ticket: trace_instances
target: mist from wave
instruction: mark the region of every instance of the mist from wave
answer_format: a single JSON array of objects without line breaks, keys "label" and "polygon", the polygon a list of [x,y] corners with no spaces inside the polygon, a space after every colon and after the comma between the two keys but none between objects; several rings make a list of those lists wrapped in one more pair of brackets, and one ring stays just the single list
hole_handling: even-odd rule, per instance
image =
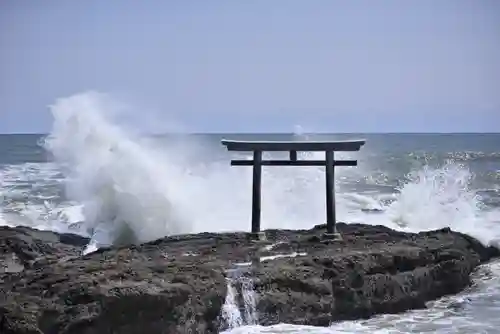
[{"label": "mist from wave", "polygon": [[500,211],[496,208],[490,210],[486,209],[477,190],[472,190],[471,185],[474,176],[466,165],[449,160],[445,162],[438,168],[427,166],[409,173],[404,183],[396,188],[398,192],[390,196],[393,198],[379,207],[385,213],[379,217],[366,220],[366,222],[384,225],[396,229],[413,232],[449,227],[457,231],[473,236],[483,243],[497,245],[500,239]]}]

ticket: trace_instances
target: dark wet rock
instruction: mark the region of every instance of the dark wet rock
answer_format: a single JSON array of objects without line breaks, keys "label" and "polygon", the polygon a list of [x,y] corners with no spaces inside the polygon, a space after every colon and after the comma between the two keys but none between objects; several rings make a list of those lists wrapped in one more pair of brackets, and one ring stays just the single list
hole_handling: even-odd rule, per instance
[{"label": "dark wet rock", "polygon": [[[343,236],[343,241],[322,240],[323,225],[305,231],[267,230],[268,241],[251,242],[245,233],[216,234],[212,233],[170,237],[139,245],[105,249],[83,256],[79,256],[88,240],[82,237],[28,229],[0,227],[0,333],[50,334],[131,333],[216,333],[223,323],[220,316],[227,290],[226,275],[228,268],[241,268],[242,274],[252,279],[257,303],[258,323],[268,325],[281,322],[325,326],[333,321],[364,318],[380,313],[393,313],[424,307],[427,301],[459,292],[470,284],[470,274],[480,264],[500,255],[498,249],[485,247],[473,238],[446,229],[416,234],[397,232],[384,227],[353,224],[337,224]],[[253,266],[236,266],[249,261]]]}]

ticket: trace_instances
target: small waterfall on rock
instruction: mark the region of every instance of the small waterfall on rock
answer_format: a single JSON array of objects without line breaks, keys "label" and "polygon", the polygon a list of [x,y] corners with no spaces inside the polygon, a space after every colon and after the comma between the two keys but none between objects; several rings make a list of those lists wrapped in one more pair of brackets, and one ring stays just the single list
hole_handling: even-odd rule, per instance
[{"label": "small waterfall on rock", "polygon": [[239,269],[234,269],[228,270],[226,279],[227,283],[227,292],[225,302],[222,308],[221,319],[221,326],[225,329],[233,329],[237,327],[248,325],[254,325],[258,324],[258,314],[256,308],[256,296],[254,290],[253,278],[246,276],[244,270],[237,268]]}]

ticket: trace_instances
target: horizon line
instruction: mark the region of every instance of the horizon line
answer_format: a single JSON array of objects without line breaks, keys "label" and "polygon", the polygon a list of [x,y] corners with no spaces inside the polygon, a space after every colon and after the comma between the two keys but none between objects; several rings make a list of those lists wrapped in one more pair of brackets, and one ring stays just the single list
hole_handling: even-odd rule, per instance
[{"label": "horizon line", "polygon": [[[353,134],[380,135],[391,135],[395,134],[400,135],[446,135],[469,134],[500,134],[500,132],[494,132],[460,131],[440,132],[436,131],[432,132],[408,131],[400,132],[395,132],[391,131],[387,132],[375,132],[371,131],[363,132],[327,132],[323,131],[313,132],[303,132],[299,134],[294,132],[253,132],[249,131],[235,132],[215,132],[211,131],[203,132],[194,132],[173,131],[169,132],[138,133],[141,135],[158,136],[165,135],[349,135]],[[50,132],[0,132],[0,136],[11,135],[28,135],[32,136],[37,135],[39,136],[50,135]]]}]

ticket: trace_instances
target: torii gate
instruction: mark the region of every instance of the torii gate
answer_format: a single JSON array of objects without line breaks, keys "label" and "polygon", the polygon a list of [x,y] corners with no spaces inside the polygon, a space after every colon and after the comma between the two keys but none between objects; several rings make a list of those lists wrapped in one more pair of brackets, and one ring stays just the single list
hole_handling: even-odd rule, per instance
[{"label": "torii gate", "polygon": [[[359,151],[361,147],[365,144],[365,140],[338,141],[249,141],[227,140],[223,139],[221,142],[226,147],[228,151],[253,152],[253,160],[231,160],[231,166],[253,166],[252,207],[252,236],[256,239],[261,239],[265,237],[260,230],[261,202],[261,184],[262,166],[325,166],[326,182],[326,207],[327,231],[324,236],[329,239],[338,239],[342,237],[337,233],[335,225],[336,221],[335,203],[334,170],[334,166],[357,166],[357,160],[334,160],[334,152],[343,151]],[[299,152],[314,151],[325,151],[325,160],[297,160],[297,154]],[[289,159],[285,160],[262,160],[262,153],[265,151],[276,151],[289,152]]]}]

